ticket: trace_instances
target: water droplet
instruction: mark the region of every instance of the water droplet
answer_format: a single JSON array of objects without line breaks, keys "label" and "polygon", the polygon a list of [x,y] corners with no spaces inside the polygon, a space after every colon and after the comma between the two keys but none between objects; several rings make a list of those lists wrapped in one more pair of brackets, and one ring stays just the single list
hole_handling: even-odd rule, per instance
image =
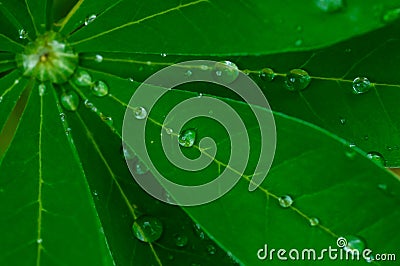
[{"label": "water droplet", "polygon": [[208,238],[207,237],[203,230],[201,228],[200,224],[193,224],[193,227],[195,235],[197,235],[200,239],[204,240]]},{"label": "water droplet", "polygon": [[136,158],[136,156],[134,152],[128,147],[124,145],[121,146],[121,150],[123,157],[127,160],[132,160]]},{"label": "water droplet", "polygon": [[94,106],[92,102],[90,102],[87,98],[84,102],[85,107],[90,109],[94,107],[92,106]]},{"label": "water droplet", "polygon": [[353,80],[353,92],[356,94],[361,94],[367,92],[372,86],[370,81],[365,77],[358,77]]},{"label": "water droplet", "polygon": [[141,120],[145,119],[146,118],[148,114],[145,108],[143,107],[137,107],[133,108],[133,113],[135,118]]},{"label": "water droplet", "polygon": [[357,146],[353,143],[351,143],[347,146],[349,147],[345,147],[345,154],[348,158],[353,159],[356,155],[357,154],[355,150],[354,151],[354,147],[355,147]]},{"label": "water droplet", "polygon": [[97,17],[98,16],[94,14],[92,15],[91,15],[85,19],[84,25],[86,26],[93,22]]},{"label": "water droplet", "polygon": [[44,241],[42,240],[44,239],[41,238],[37,239],[36,243],[37,242],[39,244],[40,244]]},{"label": "water droplet", "polygon": [[318,218],[314,217],[313,217],[309,219],[310,225],[313,227],[318,225],[319,223],[319,222]]},{"label": "water droplet", "polygon": [[14,82],[14,84],[18,84],[19,83],[19,79],[16,79]]},{"label": "water droplet", "polygon": [[173,134],[173,130],[171,128],[165,127],[165,130],[168,135],[169,135]]},{"label": "water droplet", "polygon": [[346,123],[346,119],[344,118],[340,118],[340,124],[343,125]]},{"label": "water droplet", "polygon": [[287,208],[290,207],[293,203],[293,199],[288,195],[284,195],[286,196],[283,196],[279,198],[279,202],[280,206],[285,207],[283,208]]},{"label": "water droplet", "polygon": [[297,41],[296,39],[295,46],[301,46],[303,42],[302,39],[298,39]]},{"label": "water droplet", "polygon": [[135,237],[141,241],[146,242],[153,242],[157,240],[161,237],[163,230],[163,226],[160,220],[154,217],[145,215],[146,216],[140,216],[134,223],[132,227]]},{"label": "water droplet", "polygon": [[98,53],[95,57],[94,61],[98,63],[101,63],[103,60],[103,56],[99,54]]},{"label": "water droplet", "polygon": [[69,136],[72,130],[71,128],[67,128],[65,129],[65,133],[68,137]]},{"label": "water droplet", "polygon": [[318,8],[323,11],[329,13],[337,11],[343,8],[344,5],[343,0],[317,0],[316,3]]},{"label": "water droplet", "polygon": [[0,104],[3,100],[3,96],[0,96]]},{"label": "water droplet", "polygon": [[392,9],[385,12],[382,18],[383,22],[386,23],[391,23],[399,19],[400,17],[400,8],[395,8],[397,9]]},{"label": "water droplet", "polygon": [[109,125],[112,125],[113,124],[113,120],[112,117],[107,116],[101,113],[100,116],[103,122],[104,122]]},{"label": "water droplet", "polygon": [[353,50],[350,48],[346,48],[345,51],[345,53],[349,53]]},{"label": "water droplet", "polygon": [[194,145],[196,138],[196,131],[193,129],[189,129],[185,130],[179,134],[179,139],[178,137],[179,144],[183,147],[191,147]]},{"label": "water droplet", "polygon": [[129,77],[128,79],[130,82],[134,82],[134,78],[133,77]]},{"label": "water droplet", "polygon": [[161,53],[161,57],[166,57],[168,55],[165,53]]},{"label": "water droplet", "polygon": [[102,97],[106,96],[108,94],[109,90],[108,86],[105,82],[101,81],[96,81],[93,86],[92,88],[92,92],[95,96]]},{"label": "water droplet", "polygon": [[311,78],[307,72],[305,70],[301,69],[293,69],[286,75],[285,86],[286,88],[291,91],[297,91],[304,90],[309,84],[311,80]]},{"label": "water droplet", "polygon": [[82,70],[80,70],[75,74],[74,78],[74,82],[76,85],[83,86],[91,86],[93,82],[92,83],[92,78],[90,74],[86,71]]},{"label": "water droplet", "polygon": [[98,192],[95,190],[94,189],[93,194],[94,196],[98,196]]},{"label": "water droplet", "polygon": [[378,184],[378,188],[382,190],[387,190],[387,185],[385,184]]},{"label": "water droplet", "polygon": [[19,29],[18,32],[19,38],[22,39],[26,39],[28,38],[28,34],[26,30],[24,29]]},{"label": "water droplet", "polygon": [[380,153],[376,152],[369,152],[367,155],[367,157],[376,163],[382,166],[386,165],[385,164],[385,160],[384,158]]},{"label": "water droplet", "polygon": [[275,74],[273,70],[270,68],[265,68],[261,70],[259,74],[261,79],[265,81],[271,81],[275,78]]},{"label": "water droplet", "polygon": [[188,237],[187,236],[183,234],[178,233],[173,236],[173,237],[175,245],[179,247],[183,247],[187,245],[188,241]]},{"label": "water droplet", "polygon": [[189,77],[192,76],[193,72],[191,70],[187,70],[185,73],[185,76]]},{"label": "water droplet", "polygon": [[358,250],[360,253],[360,255],[365,248],[365,243],[360,238],[355,236],[350,235],[345,237],[346,241],[347,239],[347,244],[343,249],[348,252],[351,252],[355,250]]},{"label": "water droplet", "polygon": [[220,61],[222,62],[217,62],[214,67],[214,71],[215,77],[216,80],[221,82],[227,84],[231,83],[237,79],[239,75],[239,70],[237,66],[233,63],[229,61]]},{"label": "water droplet", "polygon": [[135,165],[134,172],[139,175],[143,175],[149,172],[149,169],[142,161],[138,160]]},{"label": "water droplet", "polygon": [[65,113],[60,113],[60,118],[62,122],[65,122],[66,118],[66,117]]},{"label": "water droplet", "polygon": [[211,245],[207,245],[207,246],[206,250],[207,248],[207,253],[211,255],[214,255],[216,252],[216,248],[215,246],[210,244]]},{"label": "water droplet", "polygon": [[46,90],[46,86],[45,84],[41,84],[38,86],[39,96],[43,96],[45,94]]},{"label": "water droplet", "polygon": [[79,105],[79,100],[80,102],[79,96],[73,91],[67,91],[69,92],[64,92],[61,96],[61,103],[64,108],[69,111],[76,111]]}]

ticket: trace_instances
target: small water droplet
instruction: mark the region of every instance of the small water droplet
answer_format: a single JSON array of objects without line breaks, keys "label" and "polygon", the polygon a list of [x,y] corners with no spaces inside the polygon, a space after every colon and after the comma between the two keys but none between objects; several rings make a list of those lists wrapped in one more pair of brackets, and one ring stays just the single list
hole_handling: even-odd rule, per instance
[{"label": "small water droplet", "polygon": [[193,224],[193,227],[195,235],[199,237],[199,238],[203,240],[207,239],[207,237],[205,233],[201,228],[200,224]]},{"label": "small water droplet", "polygon": [[0,104],[3,100],[3,96],[0,96]]},{"label": "small water droplet", "polygon": [[350,143],[348,147],[345,148],[345,154],[348,158],[353,159],[356,155],[357,154],[355,150],[354,151],[354,147],[355,147],[357,146],[353,143]]},{"label": "small water droplet", "polygon": [[343,8],[344,5],[343,0],[317,0],[316,3],[318,8],[323,11],[329,13],[331,13],[339,10]]},{"label": "small water droplet", "polygon": [[346,119],[344,118],[340,118],[340,124],[343,125],[346,123]]},{"label": "small water droplet", "polygon": [[76,85],[83,86],[91,86],[93,82],[92,83],[92,78],[90,74],[86,71],[82,70],[80,70],[75,74],[74,78],[74,82]]},{"label": "small water droplet", "polygon": [[87,98],[84,102],[85,107],[90,109],[94,107],[92,106],[94,106],[92,102],[90,102]]},{"label": "small water droplet", "polygon": [[129,77],[128,79],[130,82],[134,82],[134,78],[133,77]]},{"label": "small water droplet", "polygon": [[94,196],[98,196],[98,192],[95,190],[94,189],[93,194]]},{"label": "small water droplet", "polygon": [[215,254],[217,250],[215,246],[210,244],[211,245],[207,245],[206,250],[207,248],[207,253],[211,255],[214,255]]},{"label": "small water droplet", "polygon": [[135,118],[139,120],[142,120],[146,118],[148,114],[145,108],[143,107],[137,107],[133,108],[133,113]]},{"label": "small water droplet", "polygon": [[400,17],[400,8],[394,8],[396,9],[392,9],[385,12],[382,17],[382,21],[385,23],[391,23],[399,19]]},{"label": "small water droplet", "polygon": [[99,54],[96,54],[95,59],[94,61],[98,63],[101,63],[103,60],[103,56]]},{"label": "small water droplet", "polygon": [[26,30],[24,29],[19,29],[18,32],[19,38],[22,39],[26,39],[28,38],[28,34]]},{"label": "small water droplet", "polygon": [[311,78],[307,72],[305,70],[301,69],[293,69],[286,75],[285,86],[286,88],[291,91],[297,91],[304,90],[309,84],[311,80]]},{"label": "small water droplet", "polygon": [[150,243],[155,241],[159,239],[161,237],[163,230],[163,226],[160,220],[154,217],[145,215],[146,216],[140,216],[134,223],[132,227],[135,237],[141,241]]},{"label": "small water droplet", "polygon": [[100,116],[103,122],[104,122],[109,125],[112,125],[113,124],[113,120],[112,117],[107,116],[101,113]]},{"label": "small water droplet", "polygon": [[72,130],[71,128],[67,128],[65,129],[65,133],[68,137],[69,136]]},{"label": "small water droplet", "polygon": [[175,245],[179,247],[183,247],[187,245],[188,241],[188,237],[187,236],[183,234],[178,233],[173,236],[173,237]]},{"label": "small water droplet", "polygon": [[91,15],[85,19],[84,25],[86,26],[93,22],[97,17],[97,15],[93,14]]},{"label": "small water droplet", "polygon": [[79,100],[80,102],[79,96],[73,91],[70,91],[62,93],[60,100],[62,105],[66,110],[71,111],[76,111],[79,105]]},{"label": "small water droplet", "polygon": [[143,175],[149,172],[149,169],[142,161],[138,160],[135,165],[134,172],[139,175]]},{"label": "small water droplet", "polygon": [[270,81],[274,80],[275,76],[275,75],[274,71],[270,68],[265,68],[260,71],[259,75],[262,80],[270,82]]},{"label": "small water droplet", "polygon": [[347,252],[351,252],[355,250],[359,251],[360,253],[360,255],[365,248],[365,244],[364,241],[359,238],[359,237],[351,235],[349,235],[344,238],[347,240],[347,244],[343,249]]},{"label": "small water droplet", "polygon": [[280,206],[285,207],[283,208],[287,208],[290,207],[293,203],[293,199],[288,195],[284,195],[286,196],[283,196],[279,198],[279,202]]},{"label": "small water droplet", "polygon": [[41,238],[37,239],[36,243],[37,242],[39,244],[40,244],[44,241],[42,240],[44,239]]},{"label": "small water droplet", "polygon": [[193,72],[191,70],[187,70],[185,73],[185,76],[190,77],[192,76]]},{"label": "small water droplet", "polygon": [[178,139],[180,145],[183,147],[191,147],[194,145],[196,138],[196,131],[193,129],[187,129],[180,133]]},{"label": "small water droplet", "polygon": [[225,84],[229,84],[233,82],[238,78],[239,74],[239,70],[237,66],[233,63],[229,61],[220,61],[222,62],[217,62],[214,67],[214,75],[216,80],[221,82]]},{"label": "small water droplet", "polygon": [[62,122],[65,122],[66,118],[66,117],[65,113],[60,113],[60,118]]},{"label": "small water droplet", "polygon": [[378,164],[382,166],[385,166],[385,160],[384,158],[380,153],[376,152],[369,152],[367,155],[368,158]]},{"label": "small water droplet", "polygon": [[17,84],[19,84],[19,79],[16,79],[14,82],[15,86]]},{"label": "small water droplet", "polygon": [[122,145],[121,148],[121,152],[124,159],[128,160],[132,160],[136,158],[136,156],[134,152],[128,147],[124,145]]},{"label": "small water droplet", "polygon": [[43,96],[45,94],[46,90],[46,86],[45,84],[41,84],[38,86],[39,96]]},{"label": "small water droplet", "polygon": [[108,86],[105,82],[101,81],[96,81],[93,86],[92,88],[92,92],[95,96],[102,97],[106,96],[109,92],[109,90]]},{"label": "small water droplet", "polygon": [[165,130],[168,135],[169,135],[173,134],[173,130],[171,128],[165,127]]},{"label": "small water droplet", "polygon": [[387,184],[378,184],[378,188],[382,190],[387,190]]},{"label": "small water droplet", "polygon": [[301,46],[303,42],[302,39],[298,39],[297,41],[296,39],[295,46]]},{"label": "small water droplet", "polygon": [[350,48],[346,48],[345,51],[345,53],[349,53],[353,50]]},{"label": "small water droplet", "polygon": [[366,92],[369,91],[372,86],[370,81],[365,77],[358,77],[353,80],[353,92],[356,94],[361,94]]},{"label": "small water droplet", "polygon": [[166,57],[168,55],[165,53],[161,53],[161,57]]},{"label": "small water droplet", "polygon": [[319,225],[319,221],[318,218],[314,217],[313,217],[309,219],[309,222],[312,227]]}]

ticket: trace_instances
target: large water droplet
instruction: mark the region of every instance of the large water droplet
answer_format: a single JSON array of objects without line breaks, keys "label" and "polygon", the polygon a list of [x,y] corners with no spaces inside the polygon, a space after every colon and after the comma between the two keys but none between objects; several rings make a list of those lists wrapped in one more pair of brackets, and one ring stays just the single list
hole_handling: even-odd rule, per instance
[{"label": "large water droplet", "polygon": [[97,15],[93,14],[91,15],[85,19],[85,23],[84,21],[85,26],[86,26],[93,22],[97,17]]},{"label": "large water droplet", "polygon": [[287,208],[290,207],[293,203],[293,199],[288,195],[284,195],[286,196],[283,196],[279,198],[279,202],[280,206],[285,207],[283,208]]},{"label": "large water droplet", "polygon": [[80,86],[90,86],[93,84],[91,75],[86,71],[82,70],[78,70],[74,77],[74,83]]},{"label": "large water droplet", "polygon": [[196,138],[196,131],[193,129],[189,129],[185,130],[179,134],[179,139],[178,137],[179,144],[183,147],[191,147],[194,145]]},{"label": "large water droplet", "polygon": [[133,108],[133,113],[135,118],[141,120],[145,119],[146,118],[148,114],[145,108],[143,107],[137,107]]},{"label": "large water droplet", "polygon": [[103,56],[99,54],[96,54],[95,59],[94,61],[98,63],[101,63],[103,60]]},{"label": "large water droplet", "polygon": [[45,94],[46,90],[46,85],[44,84],[40,84],[38,87],[39,96],[43,96]]},{"label": "large water droplet", "polygon": [[229,61],[220,61],[222,62],[217,62],[214,67],[214,75],[216,80],[221,82],[225,84],[227,84],[231,83],[237,79],[239,75],[239,70],[237,66],[233,63]]},{"label": "large water droplet", "polygon": [[323,11],[329,13],[337,11],[343,8],[344,5],[343,0],[317,0],[316,3],[318,8]]},{"label": "large water droplet", "polygon": [[286,76],[285,85],[288,90],[293,91],[297,91],[304,90],[309,84],[311,80],[311,78],[307,72],[305,70],[301,69],[292,69]]},{"label": "large water droplet", "polygon": [[64,92],[61,96],[61,98],[60,98],[62,106],[67,110],[72,111],[76,111],[79,105],[79,100],[80,102],[79,96],[73,91],[67,91],[69,92]]},{"label": "large water droplet", "polygon": [[95,95],[99,97],[103,97],[105,96],[109,93],[109,89],[108,86],[105,82],[101,81],[96,81],[93,86],[92,89],[92,93]]},{"label": "large water droplet", "polygon": [[163,230],[163,226],[160,220],[154,217],[150,216],[140,216],[134,223],[132,227],[135,237],[141,241],[146,242],[153,242],[157,240],[161,237]]},{"label": "large water droplet", "polygon": [[188,241],[188,237],[187,236],[183,234],[178,233],[173,236],[173,237],[175,245],[179,247],[183,247],[187,245]]},{"label": "large water droplet", "polygon": [[261,70],[259,74],[261,79],[265,81],[271,81],[275,78],[275,74],[273,70],[270,68],[265,68]]},{"label": "large water droplet", "polygon": [[386,23],[391,23],[399,19],[400,17],[400,8],[395,8],[397,9],[392,9],[385,12],[382,18],[383,22]]},{"label": "large water droplet", "polygon": [[365,248],[365,244],[364,241],[359,238],[359,237],[351,235],[349,235],[344,238],[347,240],[347,244],[343,249],[348,252],[351,252],[356,250],[360,252],[360,255]]},{"label": "large water droplet", "polygon": [[28,38],[28,34],[26,30],[24,29],[19,29],[18,32],[19,38],[22,39],[26,39]]},{"label": "large water droplet", "polygon": [[358,77],[353,80],[353,92],[356,94],[361,94],[366,92],[369,91],[372,86],[371,87],[371,82],[365,77]]},{"label": "large water droplet", "polygon": [[309,219],[309,222],[312,227],[319,225],[319,221],[318,218],[314,217],[313,217]]},{"label": "large water droplet", "polygon": [[367,155],[367,157],[376,163],[383,166],[385,165],[385,160],[382,154],[381,154],[377,152],[369,152]]}]

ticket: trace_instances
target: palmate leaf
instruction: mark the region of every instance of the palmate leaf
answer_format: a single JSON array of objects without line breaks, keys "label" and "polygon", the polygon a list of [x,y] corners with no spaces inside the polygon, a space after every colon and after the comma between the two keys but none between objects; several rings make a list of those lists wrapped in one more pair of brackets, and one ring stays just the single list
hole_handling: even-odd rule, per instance
[{"label": "palmate leaf", "polygon": [[[249,247],[240,251],[228,238],[225,212],[213,219],[203,213],[205,207],[186,210],[225,248],[213,254],[214,243],[195,236],[190,219],[178,208],[159,203],[144,193],[132,180],[120,153],[122,117],[128,101],[141,79],[141,68],[150,60],[149,67],[165,65],[159,55],[170,54],[202,55],[267,54],[279,51],[302,50],[325,45],[383,26],[381,16],[397,5],[397,1],[384,1],[378,4],[372,3],[374,14],[362,11],[372,8],[361,1],[352,3],[331,14],[324,13],[312,2],[298,6],[281,3],[241,2],[235,5],[226,1],[158,2],[117,1],[111,4],[106,1],[79,0],[63,19],[52,22],[52,17],[59,19],[61,12],[50,13],[51,1],[11,1],[0,4],[1,20],[0,50],[5,52],[1,91],[4,97],[0,105],[2,128],[13,128],[7,122],[15,122],[18,126],[12,143],[3,140],[5,129],[1,133],[6,151],[1,154],[0,172],[1,206],[5,205],[6,215],[0,220],[4,233],[0,262],[9,265],[95,264],[100,265],[183,265],[189,263],[210,265],[214,264],[223,265],[232,263],[224,251],[230,252],[243,263],[253,263],[253,249],[263,237],[254,242],[249,237],[243,240]],[[102,80],[109,86],[111,95],[103,98],[93,97],[89,88],[78,87],[71,82],[55,86],[46,83],[47,91],[38,97],[38,82],[26,77],[19,78],[14,65],[7,62],[39,33],[51,28],[64,33],[79,55],[82,63],[98,54],[96,68],[102,71],[87,69],[95,81]],[[316,167],[315,174],[305,180],[318,182],[322,166],[320,161],[309,160],[314,158],[340,164],[337,173],[343,179],[353,164],[342,163],[341,158],[329,157],[340,142],[328,138],[324,132],[282,115],[276,115],[285,137],[288,131],[298,130],[306,136],[314,134],[317,140],[313,142],[305,141],[292,150],[290,139],[283,139],[279,159],[294,158],[291,166],[297,170]],[[398,212],[391,208],[398,197],[398,185],[394,178],[359,155],[354,156],[360,160],[359,166],[377,173],[366,185],[366,192],[375,192],[378,178],[383,182],[378,184],[384,194],[392,197],[388,203],[386,196],[377,197],[376,205],[383,215],[393,210],[394,220]],[[134,238],[131,227],[141,213],[157,217],[164,225],[163,235],[157,242],[144,243]],[[237,220],[230,224],[240,232],[244,223],[237,223],[247,217],[277,224],[274,215],[240,212],[236,209],[245,199],[233,192],[231,205],[223,203]],[[356,234],[366,238],[369,246],[383,245],[383,238],[355,232],[358,228],[342,226],[335,230],[336,221],[320,207],[314,214],[335,233]],[[68,89],[76,90],[82,99],[77,112],[62,113],[57,99]],[[280,182],[277,190],[272,182],[271,193],[291,193],[300,205],[298,194],[310,194],[310,190],[292,190],[291,184]],[[10,114],[18,98],[23,103],[24,95],[30,95],[21,122]],[[318,157],[311,151],[305,162],[298,158],[298,151],[321,144],[321,152]],[[150,115],[161,123],[164,114],[172,106],[173,100]],[[177,246],[175,242],[177,233],[187,236],[190,242],[184,247]],[[307,226],[294,222],[278,226],[304,229],[304,236],[309,236]],[[194,94],[175,92],[167,97],[183,99]],[[395,224],[384,219],[376,228],[392,228]],[[155,124],[150,138],[158,139],[161,128]],[[127,75],[121,58],[128,59],[132,72]],[[388,251],[398,243],[398,236],[392,233],[393,239],[387,246]],[[337,199],[348,200],[349,193],[358,190],[350,188]],[[374,222],[360,215],[356,218],[368,226]],[[230,102],[241,114],[245,106],[236,102]],[[304,214],[314,210],[311,204],[304,204]],[[265,195],[258,191],[249,198],[258,197],[265,201]],[[260,67],[250,62],[239,66],[243,68]],[[283,8],[291,19],[281,21]],[[336,239],[328,235],[320,246]],[[315,27],[325,21],[329,30]],[[119,68],[105,64],[115,59]],[[200,130],[210,124],[202,122],[196,125]],[[309,16],[307,24],[297,22],[305,16]],[[215,212],[214,206],[222,204],[220,200],[214,205],[210,205],[210,212]],[[329,204],[336,200],[329,197],[324,203]],[[224,137],[217,131],[222,147]],[[253,235],[257,233],[249,228],[246,234]],[[336,184],[332,177],[326,186]],[[304,242],[304,237],[298,239],[300,248]],[[278,236],[272,235],[270,239],[273,244]],[[360,204],[360,211],[369,206]],[[343,208],[344,213],[350,213],[349,208]],[[132,54],[118,54],[114,52],[128,52]],[[216,225],[218,220],[226,222]],[[206,15],[214,20],[204,19]]]}]

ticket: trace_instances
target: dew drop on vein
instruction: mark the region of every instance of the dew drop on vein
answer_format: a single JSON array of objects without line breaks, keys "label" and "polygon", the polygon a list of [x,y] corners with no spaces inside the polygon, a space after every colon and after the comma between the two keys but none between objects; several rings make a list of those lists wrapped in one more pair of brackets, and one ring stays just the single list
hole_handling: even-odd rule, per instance
[{"label": "dew drop on vein", "polygon": [[62,122],[65,122],[66,118],[66,117],[65,113],[60,113],[60,118]]},{"label": "dew drop on vein", "polygon": [[146,118],[148,114],[146,109],[143,107],[134,107],[133,110],[134,117],[139,120],[142,120]]},{"label": "dew drop on vein", "polygon": [[365,93],[370,90],[370,89],[372,86],[371,82],[365,77],[358,77],[353,80],[353,92],[356,94],[360,94]]},{"label": "dew drop on vein", "polygon": [[352,252],[356,250],[361,254],[365,248],[366,247],[365,242],[358,237],[357,236],[349,235],[344,238],[347,240],[347,244],[343,249],[347,252]]},{"label": "dew drop on vein", "polygon": [[193,228],[195,235],[199,237],[199,238],[203,240],[207,239],[207,237],[205,233],[201,228],[200,224],[196,224],[198,223],[194,224],[193,223]]},{"label": "dew drop on vein", "polygon": [[386,11],[383,15],[382,17],[382,21],[385,23],[391,23],[399,19],[400,17],[400,8],[394,8],[396,9],[391,9]]},{"label": "dew drop on vein", "polygon": [[86,26],[92,23],[97,17],[97,15],[93,14],[91,15],[85,19],[84,25]]},{"label": "dew drop on vein", "polygon": [[109,92],[109,88],[107,84],[105,82],[101,81],[97,81],[93,84],[92,88],[92,92],[95,96],[102,97],[106,96]]},{"label": "dew drop on vein", "polygon": [[196,138],[196,131],[193,129],[188,129],[183,131],[179,134],[178,141],[180,146],[189,148],[193,146],[195,142]]},{"label": "dew drop on vein", "polygon": [[385,160],[382,154],[381,154],[377,152],[369,152],[367,155],[368,158],[374,162],[382,166],[385,166]]},{"label": "dew drop on vein", "polygon": [[90,86],[93,84],[91,75],[86,71],[82,70],[80,70],[75,74],[74,79],[74,83],[79,86]]},{"label": "dew drop on vein", "polygon": [[264,68],[260,71],[259,75],[262,80],[270,82],[270,81],[274,80],[275,76],[275,72],[270,68]]},{"label": "dew drop on vein", "polygon": [[134,172],[139,175],[143,175],[149,172],[149,168],[141,161],[139,160],[135,163],[134,168]]},{"label": "dew drop on vein", "polygon": [[308,87],[311,81],[311,77],[310,76],[305,70],[301,69],[293,69],[286,74],[285,85],[286,88],[290,91],[299,91],[303,90]]},{"label": "dew drop on vein", "polygon": [[76,111],[78,108],[80,100],[78,95],[73,91],[63,92],[60,98],[61,103],[64,108],[69,111]]},{"label": "dew drop on vein", "polygon": [[45,94],[46,90],[46,85],[44,84],[39,84],[38,88],[39,96],[43,96]]},{"label": "dew drop on vein", "polygon": [[28,34],[26,30],[24,29],[19,29],[18,31],[19,39],[26,39],[28,38]]},{"label": "dew drop on vein", "polygon": [[186,246],[188,242],[188,238],[185,234],[177,233],[173,235],[173,237],[175,245],[178,247],[184,247]]},{"label": "dew drop on vein", "polygon": [[343,8],[344,6],[344,0],[317,0],[316,3],[318,8],[324,12],[329,13],[335,12]]},{"label": "dew drop on vein", "polygon": [[288,195],[284,195],[286,196],[283,196],[278,199],[279,201],[280,206],[285,207],[283,208],[287,208],[290,207],[293,203],[293,198]]},{"label": "dew drop on vein", "polygon": [[141,241],[150,243],[155,241],[159,239],[161,236],[163,232],[163,226],[160,220],[152,216],[150,216],[144,215],[146,216],[141,216],[137,218],[132,227],[133,231],[135,237]]},{"label": "dew drop on vein", "polygon": [[87,98],[84,102],[85,107],[89,109],[93,108],[93,106],[94,106],[92,102],[90,102]]},{"label": "dew drop on vein", "polygon": [[214,67],[214,74],[215,80],[220,81],[220,82],[225,84],[229,84],[233,82],[238,78],[239,74],[239,70],[237,66],[232,62],[228,61],[220,61],[222,62],[217,62]]},{"label": "dew drop on vein", "polygon": [[113,120],[112,117],[107,116],[103,114],[100,114],[101,120],[106,123],[106,124],[111,126],[113,124]]},{"label": "dew drop on vein", "polygon": [[309,222],[312,227],[314,227],[318,225],[319,225],[319,219],[315,217],[313,217],[309,219]]},{"label": "dew drop on vein", "polygon": [[3,100],[3,96],[0,96],[0,104]]},{"label": "dew drop on vein", "polygon": [[103,60],[103,56],[99,54],[96,54],[95,57],[94,61],[98,63],[101,63]]}]

